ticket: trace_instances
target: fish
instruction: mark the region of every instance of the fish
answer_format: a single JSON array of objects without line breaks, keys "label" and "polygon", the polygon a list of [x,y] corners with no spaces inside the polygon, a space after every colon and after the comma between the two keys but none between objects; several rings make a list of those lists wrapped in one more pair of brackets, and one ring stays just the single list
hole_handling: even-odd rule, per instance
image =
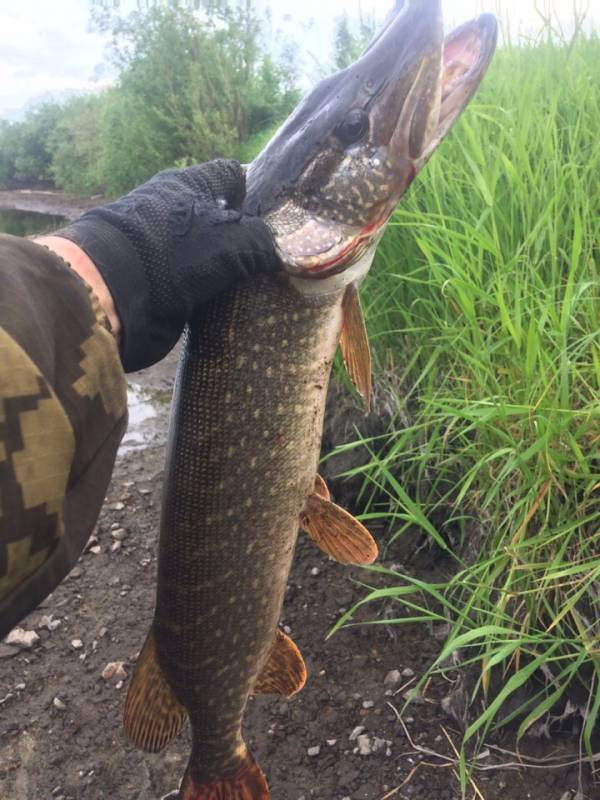
[{"label": "fish", "polygon": [[290,698],[304,686],[308,672],[298,647],[278,626],[293,554],[300,528],[325,553],[344,564],[370,564],[377,558],[377,547],[366,527],[332,501],[318,468],[326,396],[333,360],[339,345],[350,377],[368,407],[371,390],[370,351],[358,293],[386,224],[403,194],[471,99],[490,64],[496,41],[496,21],[485,14],[444,38],[440,0],[399,1],[378,34],[355,63],[315,86],[247,169],[244,211],[263,217],[271,228],[284,269],[244,281],[202,307],[185,331],[173,395],[164,482],[154,618],[128,688],[123,727],[135,745],[154,754],[166,748],[189,717],[192,733],[192,751],[179,790],[168,796],[182,800],[269,800],[270,794],[264,774],[242,738],[242,720],[249,697],[268,693]]}]

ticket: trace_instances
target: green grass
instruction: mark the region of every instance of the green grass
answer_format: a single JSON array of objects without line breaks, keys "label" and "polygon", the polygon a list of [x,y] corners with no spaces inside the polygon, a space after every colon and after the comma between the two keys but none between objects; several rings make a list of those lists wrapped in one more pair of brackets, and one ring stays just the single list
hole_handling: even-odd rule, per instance
[{"label": "green grass", "polygon": [[[450,654],[460,651],[465,664],[478,669],[478,691],[489,703],[465,734],[463,746],[483,741],[490,730],[512,720],[502,713],[502,702],[536,671],[546,684],[520,711],[518,737],[578,680],[588,693],[583,740],[589,754],[600,703],[600,111],[600,38],[593,37],[562,44],[547,40],[501,48],[479,94],[397,211],[363,291],[371,340],[379,363],[393,364],[408,389],[397,405],[412,422],[390,433],[383,449],[372,444],[373,460],[363,468],[366,493],[375,485],[389,496],[389,507],[369,509],[391,521],[393,539],[416,525],[447,549],[446,531],[452,529],[461,540],[451,548],[456,571],[444,584],[419,583],[409,576],[389,573],[386,595],[398,602],[398,621],[448,619],[452,631],[432,671],[441,670]],[[491,673],[504,686],[500,693],[487,693]],[[463,748],[462,781],[466,787],[467,763]],[[349,624],[355,608],[340,623]]]}]

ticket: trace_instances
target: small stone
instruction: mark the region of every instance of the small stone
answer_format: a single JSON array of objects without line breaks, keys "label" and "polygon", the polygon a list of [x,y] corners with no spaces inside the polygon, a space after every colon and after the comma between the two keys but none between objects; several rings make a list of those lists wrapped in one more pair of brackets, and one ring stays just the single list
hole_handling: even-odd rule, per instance
[{"label": "small stone", "polygon": [[22,649],[31,649],[40,639],[39,635],[34,631],[27,631],[20,627],[16,627],[5,637],[4,642],[8,645],[13,645]]},{"label": "small stone", "polygon": [[64,711],[66,709],[66,705],[59,697],[55,697],[53,701],[53,703],[54,707],[60,711]]},{"label": "small stone", "polygon": [[355,741],[358,737],[360,735],[366,730],[365,726],[358,726],[353,729],[353,730],[349,737],[350,742],[351,741]]},{"label": "small stone", "polygon": [[402,677],[406,678],[410,678],[414,677],[415,673],[411,668],[407,667],[401,673]]},{"label": "small stone", "polygon": [[370,709],[374,707],[375,705],[374,701],[369,700],[365,700],[364,702],[363,700],[362,707],[365,709]]},{"label": "small stone", "polygon": [[139,493],[142,495],[146,495],[151,494],[151,492],[152,490],[145,488],[141,489],[139,489]]},{"label": "small stone", "polygon": [[114,510],[119,511],[124,509],[125,507],[124,503],[119,501],[108,505],[109,510]]},{"label": "small stone", "polygon": [[77,566],[73,568],[69,574],[69,578],[76,579],[80,578],[83,574],[83,570],[81,567]]},{"label": "small stone", "polygon": [[98,544],[89,548],[89,552],[90,552],[95,555],[97,555],[101,553],[101,548]]},{"label": "small stone", "polygon": [[83,648],[83,644],[82,640],[78,639],[73,639],[71,642],[71,646],[76,650]]},{"label": "small stone", "polygon": [[98,637],[100,638],[104,638],[109,630],[105,627],[101,627],[98,633]]},{"label": "small stone", "polygon": [[283,628],[284,632],[288,635],[292,634],[290,633],[292,632],[290,627],[286,625],[284,625]]},{"label": "small stone", "polygon": [[126,529],[122,528],[118,528],[116,529],[111,531],[111,535],[115,540],[120,541],[121,541],[126,538],[127,534],[127,533]]},{"label": "small stone", "polygon": [[117,661],[115,662],[110,662],[107,664],[102,672],[102,678],[108,681],[115,677],[119,679],[123,679],[127,677],[127,674],[124,668],[124,661]]},{"label": "small stone", "polygon": [[42,616],[39,624],[39,628],[45,628],[50,631],[53,631],[61,625],[61,619],[53,619],[53,615],[45,615]]},{"label": "small stone", "polygon": [[15,690],[17,691],[21,691],[25,690],[26,686],[26,684],[22,682],[15,685]]},{"label": "small stone", "polygon": [[119,550],[122,546],[122,542],[117,540],[118,541],[116,541],[112,543],[110,548],[111,552],[115,552]]},{"label": "small stone", "polygon": [[314,576],[318,576],[320,573],[320,571],[318,567],[313,567],[311,570],[311,575]]},{"label": "small stone", "polygon": [[365,756],[370,755],[373,751],[371,742],[370,737],[366,734],[360,734],[357,738],[358,751],[360,755]]},{"label": "small stone", "polygon": [[398,685],[401,681],[401,675],[400,671],[396,669],[391,671],[385,676],[384,681],[384,686],[394,686]]},{"label": "small stone", "polygon": [[116,586],[120,584],[120,577],[115,575],[110,578],[109,582],[109,586],[112,587]]},{"label": "small stone", "polygon": [[320,746],[318,745],[308,748],[307,753],[309,757],[315,757],[319,755],[320,753]]},{"label": "small stone", "polygon": [[119,690],[123,687],[124,683],[121,679],[120,681],[118,681],[115,687],[118,691]]},{"label": "small stone", "polygon": [[332,747],[333,745],[334,747],[337,742],[337,739],[330,739],[326,740],[328,746]]}]

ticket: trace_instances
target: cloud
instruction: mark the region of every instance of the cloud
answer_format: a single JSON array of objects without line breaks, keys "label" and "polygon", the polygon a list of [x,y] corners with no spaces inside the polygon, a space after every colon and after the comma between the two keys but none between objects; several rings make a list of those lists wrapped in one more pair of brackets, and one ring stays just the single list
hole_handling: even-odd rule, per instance
[{"label": "cloud", "polygon": [[89,6],[80,0],[55,0],[50,4],[40,4],[38,0],[19,0],[19,4],[9,6],[0,2],[0,116],[8,111],[23,108],[35,98],[49,93],[58,94],[65,92],[94,90],[99,85],[95,79],[97,65],[103,58],[106,42],[105,36],[88,31]]}]

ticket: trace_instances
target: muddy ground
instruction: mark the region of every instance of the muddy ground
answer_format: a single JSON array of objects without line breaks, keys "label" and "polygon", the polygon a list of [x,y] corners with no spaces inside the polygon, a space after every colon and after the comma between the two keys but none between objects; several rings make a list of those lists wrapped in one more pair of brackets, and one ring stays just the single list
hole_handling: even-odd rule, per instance
[{"label": "muddy ground", "polygon": [[[0,798],[17,800],[157,800],[178,785],[189,753],[188,729],[160,756],[140,753],[125,739],[120,722],[128,681],[151,620],[168,400],[175,363],[174,355],[157,368],[131,376],[132,419],[95,534],[72,574],[22,625],[40,636],[30,651],[0,644]],[[449,738],[458,742],[456,724],[441,711],[440,700],[449,691],[447,682],[432,683],[422,700],[408,707],[401,723],[397,716],[407,692],[438,652],[443,631],[412,626],[362,626],[345,630],[326,640],[331,625],[364,591],[352,580],[369,578],[358,570],[350,571],[325,558],[308,540],[300,539],[288,588],[282,623],[301,648],[311,674],[304,692],[290,701],[268,698],[251,701],[246,721],[246,739],[266,773],[274,800],[402,800],[456,800],[460,795]],[[490,749],[475,777],[478,795],[471,786],[467,795],[493,800],[562,800],[600,797],[600,788],[593,789],[586,768],[580,777],[578,766],[518,770],[514,756]],[[524,750],[540,758],[576,759],[577,739],[526,743]],[[102,675],[108,663],[122,661],[126,677]],[[494,743],[507,750],[513,749],[509,738]],[[395,553],[384,552],[383,562],[393,565]],[[511,769],[496,766],[510,761]],[[440,755],[426,754],[423,747]]]}]

